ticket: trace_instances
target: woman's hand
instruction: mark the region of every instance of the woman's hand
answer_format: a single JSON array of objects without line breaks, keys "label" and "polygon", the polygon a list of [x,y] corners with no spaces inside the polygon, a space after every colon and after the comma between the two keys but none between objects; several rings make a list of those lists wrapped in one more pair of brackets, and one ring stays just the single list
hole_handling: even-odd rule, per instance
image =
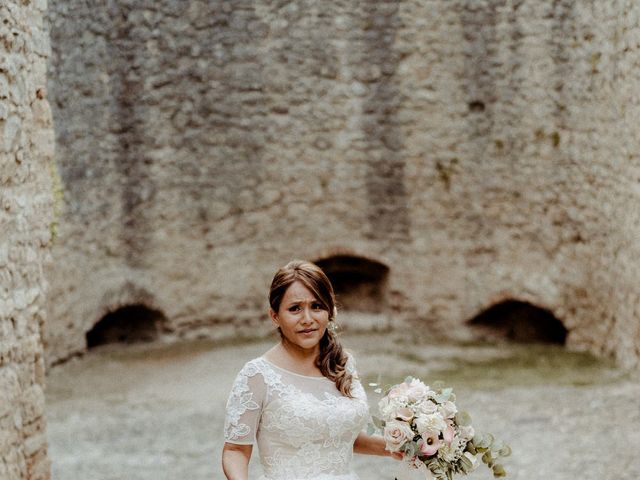
[{"label": "woman's hand", "polygon": [[400,452],[390,452],[390,456],[395,459],[398,460],[403,460],[404,458],[404,453]]},{"label": "woman's hand", "polygon": [[386,445],[383,437],[376,435],[371,436],[364,433],[360,433],[354,443],[354,453],[385,456],[389,456],[397,460],[402,460],[405,455],[401,452],[391,452],[386,449]]}]

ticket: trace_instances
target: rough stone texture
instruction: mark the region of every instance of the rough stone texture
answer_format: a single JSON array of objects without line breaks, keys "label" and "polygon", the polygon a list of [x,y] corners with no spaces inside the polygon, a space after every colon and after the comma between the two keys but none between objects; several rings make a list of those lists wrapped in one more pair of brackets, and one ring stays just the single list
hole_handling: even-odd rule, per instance
[{"label": "rough stone texture", "polygon": [[568,330],[567,346],[614,357],[625,366],[637,365],[640,354],[640,267],[640,209],[632,207],[640,197],[639,120],[640,3],[632,1],[515,0],[347,1],[108,1],[98,7],[79,0],[52,1],[50,7],[53,53],[50,68],[58,157],[67,199],[51,276],[48,354],[51,362],[85,350],[85,335],[105,314],[123,306],[141,304],[165,314],[165,333],[222,337],[264,331],[265,292],[275,268],[295,256],[316,260],[339,254],[368,258],[390,267],[380,299],[388,326],[413,321],[430,334],[469,339],[466,321],[497,302],[514,298],[552,311]]},{"label": "rough stone texture", "polygon": [[46,2],[10,1],[0,2],[0,479],[5,480],[46,479],[50,478],[44,415],[44,363],[41,331],[44,322],[47,283],[44,276],[44,267],[50,258],[50,245],[53,226],[52,188],[54,136],[49,105],[46,99],[46,58],[49,54],[49,39],[43,21]]}]

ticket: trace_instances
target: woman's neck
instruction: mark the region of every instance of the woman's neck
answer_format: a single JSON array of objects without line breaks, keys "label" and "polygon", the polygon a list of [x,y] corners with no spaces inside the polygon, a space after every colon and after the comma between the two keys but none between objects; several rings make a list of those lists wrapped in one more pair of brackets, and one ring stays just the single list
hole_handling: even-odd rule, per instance
[{"label": "woman's neck", "polygon": [[282,338],[281,343],[273,349],[274,357],[278,357],[282,366],[301,374],[316,375],[319,371],[316,363],[319,353],[319,346],[313,349],[304,349]]},{"label": "woman's neck", "polygon": [[289,341],[285,338],[282,338],[280,344],[282,351],[293,360],[301,362],[309,362],[314,364],[320,350],[318,344],[313,348],[309,349],[305,349]]}]

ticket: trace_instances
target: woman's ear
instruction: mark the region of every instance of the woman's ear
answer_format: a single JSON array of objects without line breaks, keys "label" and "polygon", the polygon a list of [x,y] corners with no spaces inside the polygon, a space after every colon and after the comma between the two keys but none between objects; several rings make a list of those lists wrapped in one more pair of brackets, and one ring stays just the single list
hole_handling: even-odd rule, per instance
[{"label": "woman's ear", "polygon": [[277,314],[274,310],[270,308],[269,310],[269,314],[273,324],[275,328],[279,327],[278,318]]}]

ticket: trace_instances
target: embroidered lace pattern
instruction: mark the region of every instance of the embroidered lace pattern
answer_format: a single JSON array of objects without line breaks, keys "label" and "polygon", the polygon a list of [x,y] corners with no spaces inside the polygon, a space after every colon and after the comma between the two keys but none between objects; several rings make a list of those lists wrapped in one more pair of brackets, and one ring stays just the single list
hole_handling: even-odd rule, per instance
[{"label": "embroidered lace pattern", "polygon": [[[257,440],[264,475],[263,480],[350,480],[358,478],[351,472],[350,466],[355,439],[366,423],[369,415],[366,395],[360,382],[355,377],[352,386],[353,398],[343,397],[332,381],[322,377],[310,377],[299,375],[280,368],[261,357],[247,363],[237,376],[229,397],[225,427],[225,440],[232,443],[250,444]],[[355,375],[353,360],[350,356],[346,369]]]}]

